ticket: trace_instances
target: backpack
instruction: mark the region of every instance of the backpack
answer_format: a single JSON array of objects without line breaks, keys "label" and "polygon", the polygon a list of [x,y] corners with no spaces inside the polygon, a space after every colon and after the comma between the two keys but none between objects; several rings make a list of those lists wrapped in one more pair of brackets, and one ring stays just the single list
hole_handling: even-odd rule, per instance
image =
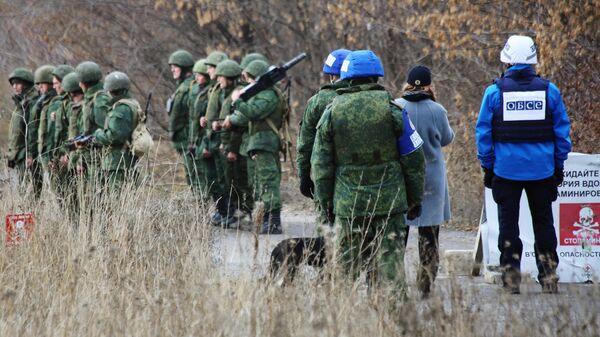
[{"label": "backpack", "polygon": [[128,145],[132,153],[137,157],[141,157],[150,152],[154,146],[154,142],[146,126],[146,115],[137,101],[133,99],[121,99],[115,103],[115,105],[120,103],[128,105],[136,114],[137,118],[136,126],[132,133],[131,140]]}]

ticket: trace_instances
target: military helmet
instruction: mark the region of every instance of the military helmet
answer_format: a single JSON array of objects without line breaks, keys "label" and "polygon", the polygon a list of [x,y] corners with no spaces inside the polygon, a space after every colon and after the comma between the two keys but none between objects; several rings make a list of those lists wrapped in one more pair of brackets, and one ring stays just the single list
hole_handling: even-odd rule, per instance
[{"label": "military helmet", "polygon": [[348,79],[372,77],[384,77],[384,71],[383,66],[379,58],[370,50],[359,50],[350,52],[342,64],[340,73],[342,80]]},{"label": "military helmet", "polygon": [[256,78],[263,74],[267,72],[269,68],[269,64],[266,62],[262,60],[255,60],[251,62],[243,70],[254,78]]},{"label": "military helmet", "polygon": [[269,63],[268,62],[267,58],[263,55],[259,53],[249,53],[243,58],[240,64],[240,66],[244,69],[253,61],[257,60],[261,60],[267,63]]},{"label": "military helmet", "polygon": [[22,68],[15,68],[10,74],[8,79],[10,84],[12,85],[13,80],[17,79],[32,84],[34,83],[34,76],[30,69]]},{"label": "military helmet", "polygon": [[228,55],[226,53],[218,51],[212,51],[207,57],[205,61],[206,65],[215,67],[221,62],[228,59]]},{"label": "military helmet", "polygon": [[207,67],[205,63],[206,59],[199,59],[195,64],[193,68],[193,73],[196,73],[208,75]]},{"label": "military helmet", "polygon": [[236,62],[232,60],[224,60],[217,65],[215,75],[218,76],[222,76],[231,78],[240,76],[242,71],[242,69],[237,62]]},{"label": "military helmet", "polygon": [[191,53],[185,50],[177,50],[171,54],[168,61],[169,65],[174,65],[178,66],[182,68],[190,68],[194,66],[194,63],[193,58]]},{"label": "military helmet", "polygon": [[130,81],[128,77],[124,72],[114,71],[109,74],[105,77],[104,84],[104,91],[113,91],[125,89],[125,90],[129,90],[130,86]]},{"label": "military helmet", "polygon": [[333,75],[338,76],[340,75],[340,69],[344,60],[351,51],[346,49],[338,49],[331,52],[327,57],[324,63],[322,71],[325,74]]},{"label": "military helmet", "polygon": [[99,65],[94,62],[90,61],[85,61],[76,66],[76,71],[79,77],[80,81],[84,83],[95,82],[102,80],[102,73]]},{"label": "military helmet", "polygon": [[71,72],[64,76],[63,80],[62,78],[61,86],[64,91],[70,93],[75,92],[81,90],[79,86],[80,78],[79,80],[79,75],[75,72]]},{"label": "military helmet", "polygon": [[55,68],[51,65],[44,65],[37,68],[34,74],[34,81],[36,84],[41,83],[52,83],[52,74]]},{"label": "military helmet", "polygon": [[56,67],[52,73],[52,75],[58,79],[60,81],[69,73],[73,72],[74,70],[74,68],[68,65],[60,65]]}]

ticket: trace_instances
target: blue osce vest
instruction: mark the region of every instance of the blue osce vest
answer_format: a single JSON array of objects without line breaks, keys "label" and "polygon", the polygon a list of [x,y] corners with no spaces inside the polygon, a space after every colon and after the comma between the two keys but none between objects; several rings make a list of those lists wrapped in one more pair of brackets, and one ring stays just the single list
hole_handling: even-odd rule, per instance
[{"label": "blue osce vest", "polygon": [[500,91],[500,106],[495,108],[493,113],[492,134],[494,142],[523,143],[554,141],[553,119],[548,106],[548,80],[542,79],[530,68],[519,70],[509,70],[500,78],[494,81]]}]

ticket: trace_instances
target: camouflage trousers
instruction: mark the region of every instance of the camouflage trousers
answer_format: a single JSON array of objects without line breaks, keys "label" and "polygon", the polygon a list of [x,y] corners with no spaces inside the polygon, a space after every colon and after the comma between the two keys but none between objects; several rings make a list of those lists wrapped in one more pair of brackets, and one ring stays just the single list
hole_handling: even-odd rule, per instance
[{"label": "camouflage trousers", "polygon": [[252,160],[249,161],[248,168],[252,178],[254,195],[254,199],[263,203],[265,212],[269,212],[281,209],[282,206],[280,190],[281,174],[281,167],[278,153],[274,153],[265,151],[253,151]]},{"label": "camouflage trousers", "polygon": [[39,198],[43,185],[43,178],[42,171],[40,165],[34,162],[31,168],[26,168],[26,160],[16,162],[14,169],[17,171],[18,185],[19,189],[22,194],[26,193],[30,184],[33,188],[33,191],[36,198]]},{"label": "camouflage trousers", "polygon": [[337,240],[336,259],[347,273],[355,279],[363,272],[367,272],[367,281],[372,285],[385,285],[391,287],[397,295],[401,297],[405,296],[406,290],[405,273],[404,269],[405,241],[407,230],[403,214],[393,214],[389,216],[358,217],[350,218],[336,217],[336,224],[339,228],[339,234]]},{"label": "camouflage trousers", "polygon": [[184,161],[186,172],[186,179],[191,188],[194,195],[201,201],[206,201],[210,195],[209,172],[209,162],[207,159],[188,153],[184,157]]},{"label": "camouflage trousers", "polygon": [[133,168],[128,169],[123,169],[104,171],[105,178],[106,184],[107,189],[110,194],[118,194],[122,193],[124,188],[128,186],[134,187],[137,183],[138,177],[138,172]]},{"label": "camouflage trousers", "polygon": [[230,209],[252,210],[254,206],[254,200],[249,183],[247,164],[247,158],[244,156],[238,155],[236,161],[228,161],[227,157],[223,154],[219,154],[217,162],[217,170],[223,174],[224,184],[224,196],[227,200]]},{"label": "camouflage trousers", "polygon": [[212,197],[213,201],[216,202],[225,194],[225,189],[223,179],[223,175],[218,173],[217,164],[217,154],[213,154],[210,158],[202,158],[203,164],[206,170],[206,179],[208,195]]}]

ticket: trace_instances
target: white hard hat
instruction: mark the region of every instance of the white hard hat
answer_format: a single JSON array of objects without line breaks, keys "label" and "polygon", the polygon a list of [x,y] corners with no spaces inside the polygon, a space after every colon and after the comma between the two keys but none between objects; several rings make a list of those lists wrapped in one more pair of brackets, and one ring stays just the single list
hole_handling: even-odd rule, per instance
[{"label": "white hard hat", "polygon": [[501,62],[509,64],[537,64],[537,51],[533,40],[529,36],[514,35],[509,38],[500,54],[500,58]]}]

